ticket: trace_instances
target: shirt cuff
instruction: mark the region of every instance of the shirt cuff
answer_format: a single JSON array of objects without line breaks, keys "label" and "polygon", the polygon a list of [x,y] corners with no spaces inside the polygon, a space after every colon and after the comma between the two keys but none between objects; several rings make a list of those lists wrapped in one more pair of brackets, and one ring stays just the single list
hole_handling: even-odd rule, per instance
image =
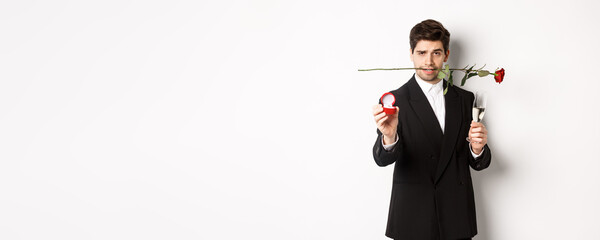
[{"label": "shirt cuff", "polygon": [[391,151],[396,144],[397,144],[398,140],[398,135],[396,134],[395,138],[395,142],[387,145],[384,144],[383,139],[384,139],[383,134],[381,139],[383,147],[386,151]]},{"label": "shirt cuff", "polygon": [[473,157],[474,158],[476,159],[482,155],[485,150],[485,148],[483,149],[482,150],[480,154],[476,154],[473,152],[471,144],[469,142],[469,148]]}]

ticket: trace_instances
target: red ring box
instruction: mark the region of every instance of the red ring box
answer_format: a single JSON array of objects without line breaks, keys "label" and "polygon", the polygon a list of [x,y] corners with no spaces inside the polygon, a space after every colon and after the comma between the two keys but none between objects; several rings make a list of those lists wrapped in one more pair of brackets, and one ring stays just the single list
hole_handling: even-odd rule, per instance
[{"label": "red ring box", "polygon": [[381,98],[381,102],[383,106],[383,109],[386,114],[391,115],[396,113],[396,109],[395,106],[393,106],[395,102],[395,98],[393,94],[389,92],[384,94],[383,94]]}]

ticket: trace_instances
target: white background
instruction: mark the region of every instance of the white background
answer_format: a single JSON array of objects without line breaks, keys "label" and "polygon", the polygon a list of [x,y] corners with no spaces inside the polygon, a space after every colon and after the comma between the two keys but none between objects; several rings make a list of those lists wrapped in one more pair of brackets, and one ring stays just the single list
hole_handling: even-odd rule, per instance
[{"label": "white background", "polygon": [[450,65],[458,67],[473,63],[506,69],[505,83],[498,85],[490,78],[472,78],[464,88],[489,91],[486,119],[493,156],[492,166],[481,172],[473,172],[480,234],[474,239],[599,239],[600,183],[598,150],[600,133],[598,24],[600,5],[595,1],[569,1],[554,3],[528,0],[484,2],[478,1],[132,1],[6,1],[0,2],[0,239],[388,239],[384,236],[392,179],[392,167],[377,168],[370,152],[376,136],[370,108],[383,93],[400,87],[413,74],[409,71],[357,72],[361,68],[413,66],[409,59],[408,34],[413,25],[429,17],[440,21],[452,32]]}]

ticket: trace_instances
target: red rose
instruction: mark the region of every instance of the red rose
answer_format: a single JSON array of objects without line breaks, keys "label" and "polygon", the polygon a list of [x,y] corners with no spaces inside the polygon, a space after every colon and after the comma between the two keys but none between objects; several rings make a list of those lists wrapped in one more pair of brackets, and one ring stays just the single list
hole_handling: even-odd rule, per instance
[{"label": "red rose", "polygon": [[499,70],[498,69],[495,73],[495,77],[494,75],[495,80],[497,83],[501,83],[503,80],[505,73],[504,69],[503,68]]}]

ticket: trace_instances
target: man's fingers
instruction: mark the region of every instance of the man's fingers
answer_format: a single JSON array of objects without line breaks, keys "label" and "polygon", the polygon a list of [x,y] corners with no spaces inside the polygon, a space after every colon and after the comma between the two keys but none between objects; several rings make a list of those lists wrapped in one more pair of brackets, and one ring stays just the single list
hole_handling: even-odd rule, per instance
[{"label": "man's fingers", "polygon": [[380,113],[374,116],[376,122],[379,122],[380,119],[386,116],[387,115],[383,112]]},{"label": "man's fingers", "polygon": [[472,121],[470,125],[471,129],[472,128],[482,127],[485,128],[485,125],[482,124],[484,123]]},{"label": "man's fingers", "polygon": [[469,138],[474,141],[480,143],[483,141],[487,141],[487,137],[485,136],[470,135]]},{"label": "man's fingers", "polygon": [[472,127],[471,132],[475,133],[476,132],[482,132],[482,128],[473,128]]},{"label": "man's fingers", "polygon": [[373,109],[373,115],[376,115],[382,112],[383,110],[383,108],[381,104],[376,104],[378,105],[374,105],[372,109]]},{"label": "man's fingers", "polygon": [[378,120],[377,122],[377,126],[380,127],[381,127],[388,118],[388,117],[386,114],[385,116]]},{"label": "man's fingers", "polygon": [[398,118],[398,107],[396,107],[396,113],[392,115],[389,115],[384,112],[381,104],[377,104],[372,107],[373,110],[374,120],[376,123],[378,129],[383,132],[383,131],[387,131],[386,129],[390,127],[392,127],[390,123],[389,124],[390,118]]},{"label": "man's fingers", "polygon": [[478,122],[472,121],[470,126],[471,128],[469,132],[469,137],[474,146],[479,146],[483,147],[483,145],[487,144],[487,130],[484,125],[480,122]]},{"label": "man's fingers", "polygon": [[470,125],[471,128],[481,128],[485,129],[485,125],[484,125],[480,122],[478,122],[472,121]]},{"label": "man's fingers", "polygon": [[487,130],[479,128],[474,128],[476,129],[471,129],[471,131],[469,133],[470,136],[486,136],[487,134]]},{"label": "man's fingers", "polygon": [[487,130],[484,128],[472,128],[470,132],[475,133],[483,133],[487,134]]},{"label": "man's fingers", "polygon": [[394,117],[396,117],[397,119],[399,112],[400,111],[398,106],[394,107],[396,108],[396,112],[394,113]]},{"label": "man's fingers", "polygon": [[470,138],[484,138],[485,136],[485,134],[481,133],[472,133],[471,135],[470,133]]}]

